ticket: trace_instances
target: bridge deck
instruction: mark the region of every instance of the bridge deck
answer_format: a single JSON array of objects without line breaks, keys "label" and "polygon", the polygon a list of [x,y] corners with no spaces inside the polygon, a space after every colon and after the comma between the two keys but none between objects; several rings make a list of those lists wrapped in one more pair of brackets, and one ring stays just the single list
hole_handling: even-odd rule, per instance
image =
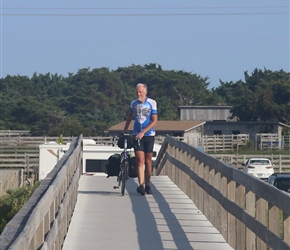
[{"label": "bridge deck", "polygon": [[82,175],[80,179],[80,184],[78,192],[78,199],[68,233],[63,246],[63,250],[76,250],[105,249],[109,250],[120,249],[145,250],[180,249],[185,250],[190,249],[223,250],[232,249],[225,241],[221,235],[211,224],[202,213],[198,210],[194,204],[167,176],[152,176],[152,187],[153,195],[142,196],[136,192],[137,184],[137,179],[130,179],[127,181],[126,192],[124,196],[120,195],[119,190],[112,188],[116,183],[116,177],[107,178],[103,175],[91,176]]}]

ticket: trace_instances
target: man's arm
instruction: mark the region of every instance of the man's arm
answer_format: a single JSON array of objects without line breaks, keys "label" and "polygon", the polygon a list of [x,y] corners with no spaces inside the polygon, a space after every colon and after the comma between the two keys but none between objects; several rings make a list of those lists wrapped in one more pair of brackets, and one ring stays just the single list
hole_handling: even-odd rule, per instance
[{"label": "man's arm", "polygon": [[124,128],[124,131],[122,132],[127,133],[128,129],[129,126],[133,118],[133,113],[134,112],[130,111],[127,116]]}]

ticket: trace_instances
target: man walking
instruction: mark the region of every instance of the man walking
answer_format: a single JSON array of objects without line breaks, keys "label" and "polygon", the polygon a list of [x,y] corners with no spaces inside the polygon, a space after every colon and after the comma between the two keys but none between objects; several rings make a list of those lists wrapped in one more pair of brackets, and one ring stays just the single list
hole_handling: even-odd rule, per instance
[{"label": "man walking", "polygon": [[[134,118],[134,122],[133,135],[135,138],[134,143],[134,147],[138,168],[138,179],[139,185],[137,188],[137,192],[144,196],[145,193],[152,194],[152,191],[150,187],[150,180],[152,173],[152,161],[153,151],[155,136],[155,132],[154,127],[156,124],[158,119],[157,110],[157,105],[156,101],[152,99],[147,97],[147,85],[139,82],[136,86],[136,95],[137,99],[131,101],[130,110],[125,123],[124,129],[124,133],[127,133],[128,128],[133,118]],[[144,172],[144,163],[145,165],[145,175]]]}]

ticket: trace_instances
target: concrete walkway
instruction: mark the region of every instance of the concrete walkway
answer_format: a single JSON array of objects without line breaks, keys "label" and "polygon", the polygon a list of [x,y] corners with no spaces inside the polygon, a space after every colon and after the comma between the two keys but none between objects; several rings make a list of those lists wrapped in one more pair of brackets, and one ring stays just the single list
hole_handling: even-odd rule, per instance
[{"label": "concrete walkway", "polygon": [[129,179],[127,182],[125,195],[121,196],[119,190],[112,187],[116,184],[116,177],[107,178],[104,174],[90,176],[81,176],[78,194],[78,199],[68,233],[63,246],[63,250],[94,250],[98,249],[105,250],[154,250],[171,249],[185,250],[192,249],[196,250],[200,249],[207,250],[223,250],[232,249],[225,241],[221,235],[211,224],[202,213],[198,210],[194,204],[167,176],[153,176],[151,187],[154,195],[142,196],[136,192],[137,184],[137,179]]}]

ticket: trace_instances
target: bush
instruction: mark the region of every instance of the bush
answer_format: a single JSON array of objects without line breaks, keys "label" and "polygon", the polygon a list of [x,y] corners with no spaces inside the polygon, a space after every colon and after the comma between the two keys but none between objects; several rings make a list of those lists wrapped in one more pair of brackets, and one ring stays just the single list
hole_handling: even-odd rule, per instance
[{"label": "bush", "polygon": [[250,140],[249,140],[246,145],[240,147],[239,150],[240,151],[254,150],[254,142]]},{"label": "bush", "polygon": [[0,235],[4,229],[6,225],[18,212],[22,207],[28,200],[37,187],[39,186],[40,182],[38,182],[34,184],[36,185],[22,187],[15,190],[7,190],[5,194],[1,197],[0,198]]}]

